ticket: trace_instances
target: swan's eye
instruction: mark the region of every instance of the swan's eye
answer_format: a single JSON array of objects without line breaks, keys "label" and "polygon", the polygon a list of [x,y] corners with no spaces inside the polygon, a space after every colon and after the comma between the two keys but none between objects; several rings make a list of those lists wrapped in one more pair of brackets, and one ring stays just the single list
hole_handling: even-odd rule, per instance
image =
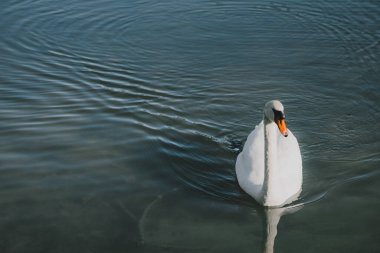
[{"label": "swan's eye", "polygon": [[273,107],[272,109],[274,113],[275,119],[285,119],[285,116],[283,112],[281,111],[275,110]]}]

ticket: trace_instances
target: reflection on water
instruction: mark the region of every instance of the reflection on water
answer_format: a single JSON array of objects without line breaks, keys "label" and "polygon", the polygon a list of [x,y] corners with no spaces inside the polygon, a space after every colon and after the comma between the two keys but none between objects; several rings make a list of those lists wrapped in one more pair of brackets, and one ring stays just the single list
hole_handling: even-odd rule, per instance
[{"label": "reflection on water", "polygon": [[277,227],[282,216],[289,214],[295,213],[301,209],[302,205],[290,207],[276,208],[264,208],[258,205],[252,206],[239,206],[200,195],[190,194],[185,190],[176,190],[168,194],[158,196],[155,200],[150,203],[145,210],[139,223],[139,227],[142,240],[145,246],[182,250],[190,250],[218,252],[231,252],[238,249],[243,250],[250,249],[250,252],[259,252],[270,253],[274,252],[275,240],[278,233]]},{"label": "reflection on water", "polygon": [[265,212],[266,228],[265,244],[264,248],[263,253],[273,253],[274,251],[275,240],[277,235],[277,227],[280,221],[281,217],[285,215],[294,213],[302,209],[302,205],[298,205],[293,207],[279,208],[267,208],[263,211]]}]

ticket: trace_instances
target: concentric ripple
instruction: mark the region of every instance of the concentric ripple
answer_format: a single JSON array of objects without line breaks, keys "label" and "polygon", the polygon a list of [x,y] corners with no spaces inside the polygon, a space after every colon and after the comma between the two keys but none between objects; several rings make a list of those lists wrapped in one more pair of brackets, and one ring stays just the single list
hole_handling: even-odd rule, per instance
[{"label": "concentric ripple", "polygon": [[[21,152],[30,152],[43,160],[40,169],[45,172],[56,166],[64,170],[71,166],[79,169],[80,165],[105,164],[119,167],[128,166],[138,176],[144,177],[141,171],[147,170],[154,174],[156,169],[175,181],[174,185],[187,185],[218,198],[245,203],[253,201],[240,190],[236,181],[234,169],[235,160],[249,133],[262,118],[262,106],[269,99],[282,99],[287,111],[288,124],[299,140],[304,161],[304,191],[299,202],[307,202],[322,196],[336,185],[371,173],[379,162],[377,122],[380,116],[379,101],[379,45],[380,37],[378,21],[379,5],[372,1],[339,3],[328,1],[305,2],[299,1],[276,2],[256,1],[110,1],[8,1],[1,10],[0,69],[2,135],[9,148],[2,147],[8,162],[16,161]],[[83,152],[94,145],[98,147],[93,151],[104,155],[92,162],[82,160],[81,155],[75,155],[67,167],[62,165],[67,158],[60,149]],[[145,150],[151,157],[150,162],[160,168],[144,168]],[[22,166],[39,158],[27,159]]]}]

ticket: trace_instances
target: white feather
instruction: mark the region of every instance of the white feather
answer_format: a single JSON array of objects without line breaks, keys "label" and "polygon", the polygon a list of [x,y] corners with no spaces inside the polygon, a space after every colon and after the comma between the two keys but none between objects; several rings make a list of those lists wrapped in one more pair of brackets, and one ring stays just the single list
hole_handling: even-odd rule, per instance
[{"label": "white feather", "polygon": [[[278,129],[276,124],[272,122],[268,124],[264,124],[264,119],[249,135],[242,151],[238,156],[236,163],[236,173],[239,184],[242,189],[260,203],[266,206],[281,206],[291,202],[297,198],[302,189],[302,162],[301,155],[297,139],[288,128],[288,137],[283,136]],[[267,150],[271,163],[265,169],[265,150]],[[268,130],[268,134],[267,138],[269,147],[272,146],[270,150],[265,146],[265,126]],[[265,180],[265,172],[271,180]]]}]

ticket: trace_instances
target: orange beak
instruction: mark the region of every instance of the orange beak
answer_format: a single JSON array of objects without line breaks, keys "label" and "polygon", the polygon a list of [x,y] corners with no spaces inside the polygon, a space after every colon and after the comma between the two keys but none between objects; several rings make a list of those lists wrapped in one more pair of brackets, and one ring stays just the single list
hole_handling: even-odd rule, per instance
[{"label": "orange beak", "polygon": [[279,130],[284,137],[287,137],[288,136],[287,129],[285,122],[285,120],[284,119],[280,119],[276,121],[276,123],[278,126]]}]

